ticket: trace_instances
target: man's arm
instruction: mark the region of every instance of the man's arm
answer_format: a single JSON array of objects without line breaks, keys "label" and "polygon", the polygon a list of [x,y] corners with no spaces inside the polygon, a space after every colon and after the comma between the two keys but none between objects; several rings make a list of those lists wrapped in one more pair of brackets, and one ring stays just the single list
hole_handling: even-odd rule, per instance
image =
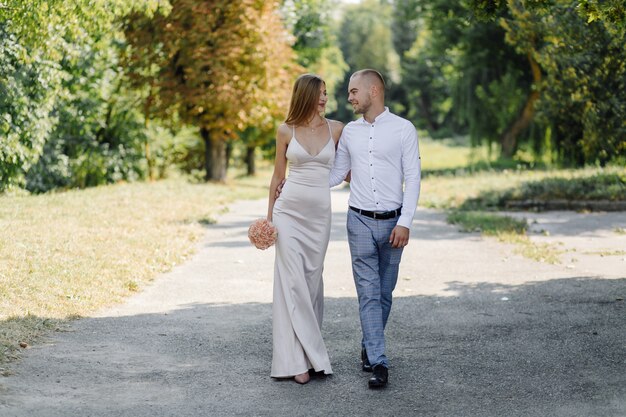
[{"label": "man's arm", "polygon": [[346,135],[346,128],[344,128],[338,144],[333,167],[330,172],[329,181],[329,185],[331,188],[342,183],[350,171],[350,155],[346,144],[347,140]]},{"label": "man's arm", "polygon": [[404,190],[402,212],[397,224],[410,229],[414,214],[417,207],[420,192],[421,170],[421,164],[417,132],[414,126],[410,123],[408,123],[402,138],[402,165],[404,180]]}]

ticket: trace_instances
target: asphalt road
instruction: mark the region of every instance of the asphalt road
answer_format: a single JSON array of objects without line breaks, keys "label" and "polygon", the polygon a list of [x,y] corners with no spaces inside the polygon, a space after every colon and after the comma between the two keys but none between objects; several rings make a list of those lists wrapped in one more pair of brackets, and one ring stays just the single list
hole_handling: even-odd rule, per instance
[{"label": "asphalt road", "polygon": [[128,416],[132,417],[203,416],[626,416],[626,236],[615,231],[626,226],[624,213],[572,213],[514,214],[532,219],[532,239],[562,248],[561,264],[553,265],[528,260],[515,253],[515,247],[473,234],[464,234],[446,223],[442,212],[418,209],[409,245],[405,250],[392,313],[387,330],[388,355],[391,361],[390,382],[385,390],[373,391],[367,388],[368,375],[359,369],[360,327],[345,230],[347,191],[333,190],[333,229],[325,267],[326,307],[323,332],[335,374],[303,385],[270,379],[273,249],[258,251],[247,242],[247,225],[266,211],[265,201],[238,202],[210,228],[195,257],[157,280],[126,303],[73,323],[67,331],[54,333],[47,342],[27,350],[11,376],[0,379],[0,417]]}]

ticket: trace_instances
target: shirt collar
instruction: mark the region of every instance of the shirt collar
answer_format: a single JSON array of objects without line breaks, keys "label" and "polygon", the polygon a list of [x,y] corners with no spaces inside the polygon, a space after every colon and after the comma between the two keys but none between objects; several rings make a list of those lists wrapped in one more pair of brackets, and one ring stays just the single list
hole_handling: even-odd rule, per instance
[{"label": "shirt collar", "polygon": [[[384,118],[390,114],[389,108],[386,105],[384,108],[384,111],[375,118],[373,123],[372,124],[379,122],[384,119]],[[368,124],[370,123],[366,121],[363,116],[358,120],[362,123]]]}]

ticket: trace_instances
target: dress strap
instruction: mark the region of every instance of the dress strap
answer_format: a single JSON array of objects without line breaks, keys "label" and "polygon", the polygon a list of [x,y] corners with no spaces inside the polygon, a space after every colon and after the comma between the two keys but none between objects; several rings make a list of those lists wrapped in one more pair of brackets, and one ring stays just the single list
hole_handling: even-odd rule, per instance
[{"label": "dress strap", "polygon": [[328,128],[329,132],[330,138],[333,139],[332,132],[329,121],[325,118]]},{"label": "dress strap", "polygon": [[295,137],[295,125],[292,125],[292,137]]}]

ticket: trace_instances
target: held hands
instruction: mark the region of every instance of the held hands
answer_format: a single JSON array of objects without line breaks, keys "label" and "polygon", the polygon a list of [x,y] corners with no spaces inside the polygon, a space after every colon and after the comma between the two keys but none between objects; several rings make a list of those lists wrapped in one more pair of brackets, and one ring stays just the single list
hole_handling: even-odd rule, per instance
[{"label": "held hands", "polygon": [[393,248],[401,248],[407,245],[409,240],[409,234],[410,230],[406,227],[397,225],[394,228],[389,238],[389,242]]},{"label": "held hands", "polygon": [[276,190],[275,199],[275,200],[278,199],[282,191],[282,189],[286,181],[286,179],[283,179],[278,185]]}]

